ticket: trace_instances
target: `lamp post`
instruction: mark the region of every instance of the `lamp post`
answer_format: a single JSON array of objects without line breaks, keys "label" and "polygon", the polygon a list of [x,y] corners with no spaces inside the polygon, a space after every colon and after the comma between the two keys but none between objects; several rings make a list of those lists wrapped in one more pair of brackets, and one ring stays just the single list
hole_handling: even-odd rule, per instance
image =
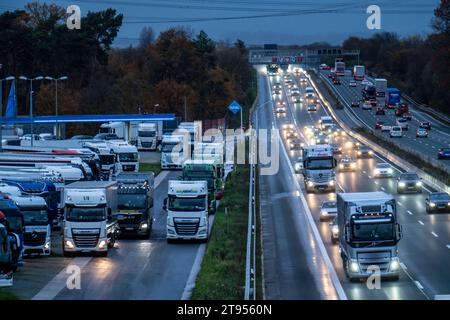
[{"label": "lamp post", "polygon": [[30,100],[30,121],[31,141],[31,147],[33,147],[34,143],[34,135],[33,116],[33,89],[32,84],[33,86],[33,81],[38,80],[43,80],[44,78],[43,76],[39,76],[34,78],[29,78],[24,76],[20,76],[19,79],[27,81],[27,80],[30,81],[30,88],[29,92]]},{"label": "lamp post", "polygon": [[[46,80],[55,81],[55,115],[57,118],[58,114],[58,81],[62,80],[66,80],[69,78],[66,76],[62,76],[58,78],[55,78],[48,76],[45,77]],[[56,120],[55,127],[55,135],[58,139],[60,134],[59,125],[57,121]]]},{"label": "lamp post", "polygon": [[8,77],[1,79],[0,80],[0,152],[2,152],[2,143],[3,145],[2,136],[3,118],[3,96],[2,89],[3,81],[10,81],[15,79],[16,78],[12,76],[8,76]]}]

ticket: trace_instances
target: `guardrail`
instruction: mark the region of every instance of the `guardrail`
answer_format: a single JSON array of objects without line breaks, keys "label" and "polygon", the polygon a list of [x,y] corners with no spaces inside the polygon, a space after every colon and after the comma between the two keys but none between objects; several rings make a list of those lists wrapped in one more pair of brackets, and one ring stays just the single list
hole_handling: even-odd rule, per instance
[{"label": "guardrail", "polygon": [[[414,171],[418,173],[428,184],[438,189],[444,190],[446,192],[450,192],[450,187],[444,183],[418,168],[395,155],[390,152],[384,148],[374,143],[370,140],[359,134],[355,132],[344,122],[338,117],[331,105],[323,96],[318,89],[316,85],[309,75],[307,75],[312,85],[318,94],[323,104],[327,108],[329,112],[337,123],[351,136],[357,140],[365,144],[370,146],[374,151],[390,161],[396,165],[401,168],[407,169],[409,171]],[[342,101],[346,102],[345,101],[341,95]],[[358,117],[359,121],[363,121]],[[325,81],[326,86],[328,81]],[[334,89],[332,92],[336,92]],[[346,103],[343,104],[346,106]]]}]

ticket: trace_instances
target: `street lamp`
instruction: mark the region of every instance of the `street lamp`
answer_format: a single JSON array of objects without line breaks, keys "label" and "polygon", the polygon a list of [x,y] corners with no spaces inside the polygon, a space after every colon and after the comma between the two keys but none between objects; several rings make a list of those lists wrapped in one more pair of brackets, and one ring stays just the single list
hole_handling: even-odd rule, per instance
[{"label": "street lamp", "polygon": [[20,76],[19,79],[27,81],[30,81],[30,89],[29,93],[30,99],[30,119],[31,139],[31,147],[33,147],[34,143],[34,135],[33,116],[33,90],[32,85],[33,81],[38,80],[43,80],[44,78],[43,76],[39,76],[34,78],[29,78],[24,76]]},{"label": "street lamp", "polygon": [[[0,80],[0,152],[2,152],[2,143],[3,145],[2,137],[3,119],[3,98],[2,89],[3,81],[10,81],[15,79],[16,78],[12,76],[8,76],[8,77],[1,79]],[[0,69],[1,67],[3,65],[0,65]]]},{"label": "street lamp", "polygon": [[[69,78],[66,76],[62,76],[58,78],[55,78],[48,76],[45,77],[46,80],[55,81],[55,115],[57,118],[58,114],[58,81],[62,80],[66,80]],[[57,121],[56,119],[55,126],[55,137],[56,135],[58,139],[60,134],[59,126]]]}]

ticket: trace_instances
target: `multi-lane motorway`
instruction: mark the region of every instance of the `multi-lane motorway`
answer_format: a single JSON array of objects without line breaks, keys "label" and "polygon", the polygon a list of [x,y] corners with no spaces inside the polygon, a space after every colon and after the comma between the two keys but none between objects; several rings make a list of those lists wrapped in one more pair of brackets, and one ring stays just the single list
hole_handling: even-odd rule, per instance
[{"label": "multi-lane motorway", "polygon": [[[420,153],[428,161],[436,165],[445,167],[450,171],[450,161],[444,160],[437,160],[437,153],[439,148],[450,146],[450,127],[428,115],[415,109],[410,104],[410,111],[412,115],[412,119],[409,123],[409,130],[405,132],[402,139],[395,138],[390,140],[402,148]],[[373,129],[377,121],[383,121],[388,124],[395,125],[396,118],[394,114],[394,110],[385,108],[386,115],[375,115],[374,110],[362,110],[362,108],[351,108],[350,106],[353,101],[359,101],[363,98],[361,91],[363,87],[360,81],[357,81],[356,87],[350,87],[349,83],[353,78],[348,71],[345,76],[338,78],[342,81],[340,85],[334,85],[332,81],[328,77],[329,71],[325,70],[320,70],[320,78],[334,88],[346,104],[346,110],[343,110],[339,113],[354,112],[364,125]],[[428,138],[416,138],[416,131],[420,123],[426,121],[432,123],[432,128],[429,132]],[[384,106],[384,97],[379,97],[378,101],[380,105]],[[384,132],[385,137],[389,140],[389,132]],[[368,80],[373,82],[375,80],[370,77]]]},{"label": "multi-lane motorway", "polygon": [[[375,179],[371,175],[377,162],[389,162],[378,155],[371,159],[357,159],[357,171],[353,173],[342,173],[337,171],[338,192],[384,191],[395,196],[398,204],[399,221],[403,226],[403,238],[399,244],[399,254],[401,261],[402,272],[398,281],[383,281],[380,289],[368,289],[365,283],[353,283],[346,279],[337,245],[331,243],[329,223],[319,221],[320,206],[323,201],[336,199],[335,193],[307,194],[304,190],[301,176],[293,173],[292,166],[299,153],[287,151],[280,150],[280,170],[275,176],[261,176],[260,180],[263,230],[265,298],[300,299],[306,296],[313,298],[319,295],[331,298],[366,299],[434,299],[435,295],[450,295],[450,214],[438,214],[426,215],[425,210],[425,198],[428,192],[434,190],[426,185],[422,194],[397,195],[395,178]],[[316,112],[308,112],[305,104],[291,104],[288,88],[284,86],[283,79],[276,80],[259,72],[259,98],[260,104],[254,120],[259,128],[278,129],[285,123],[290,122],[295,124],[300,133],[305,125],[316,125],[320,117],[329,114],[321,102]],[[274,112],[274,105],[277,100],[286,101],[287,111],[285,116],[277,116]],[[283,91],[281,96],[272,96],[271,86],[275,81],[282,83]],[[303,94],[305,85],[301,85],[297,76],[289,75]],[[349,117],[341,117],[351,127],[356,126]],[[366,117],[372,124],[377,120],[371,115]],[[286,141],[281,135],[282,145],[288,150]],[[403,170],[392,164],[397,174]],[[314,228],[319,232],[320,238],[315,237]],[[262,207],[264,203],[269,204],[267,208]],[[346,151],[354,157],[353,151]],[[328,257],[332,264],[327,264]],[[311,274],[306,272],[312,268]],[[320,250],[323,244],[325,250]]]}]

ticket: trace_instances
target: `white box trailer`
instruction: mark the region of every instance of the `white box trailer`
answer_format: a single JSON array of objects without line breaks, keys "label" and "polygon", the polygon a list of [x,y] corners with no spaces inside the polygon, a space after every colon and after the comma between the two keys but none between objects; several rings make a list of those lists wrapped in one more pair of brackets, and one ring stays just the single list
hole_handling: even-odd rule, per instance
[{"label": "white box trailer", "polygon": [[384,97],[387,87],[387,80],[383,78],[376,78],[375,81],[376,95],[379,96]]}]

